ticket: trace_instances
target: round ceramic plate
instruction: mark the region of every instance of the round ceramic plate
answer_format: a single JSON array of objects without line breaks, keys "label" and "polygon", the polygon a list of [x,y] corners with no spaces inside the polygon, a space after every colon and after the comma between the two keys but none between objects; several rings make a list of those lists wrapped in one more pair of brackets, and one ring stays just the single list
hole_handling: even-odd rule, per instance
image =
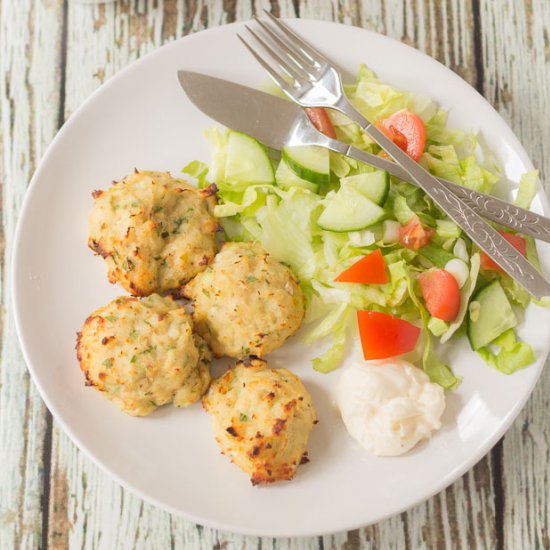
[{"label": "round ceramic plate", "polygon": [[[234,24],[199,33],[167,45],[132,65],[99,89],[67,122],[50,147],[34,177],[20,217],[14,254],[14,297],[18,332],[30,371],[49,409],[78,446],[125,487],[162,508],[202,524],[230,531],[267,536],[306,536],[356,528],[391,516],[439,492],[477,462],[498,441],[523,406],[539,377],[549,345],[550,312],[529,306],[519,332],[536,349],[537,363],[509,377],[490,369],[462,341],[447,347],[443,355],[464,379],[459,389],[448,396],[443,428],[429,441],[398,458],[376,458],[368,455],[349,438],[332,402],[332,391],[341,372],[324,375],[312,371],[309,360],[317,352],[294,338],[269,357],[272,366],[286,366],[298,374],[311,392],[320,421],[311,435],[309,447],[310,464],[300,467],[294,481],[253,488],[245,474],[220,453],[211,433],[210,419],[198,403],[184,410],[166,406],[145,418],[130,418],[96,391],[86,387],[75,356],[75,335],[89,313],[125,291],[107,282],[105,264],[87,248],[87,215],[92,205],[91,192],[131,172],[134,167],[178,172],[192,158],[208,161],[209,155],[203,132],[213,122],[195,108],[180,89],[175,71],[186,68],[255,87],[267,78],[236,37],[243,24]],[[376,71],[382,79],[401,88],[428,94],[450,110],[449,126],[481,129],[512,182],[532,166],[520,143],[492,107],[464,81],[439,63],[411,48],[380,35],[344,25],[301,20],[290,23],[316,45],[332,45],[327,54],[352,75],[363,61]],[[547,269],[550,263],[550,246],[539,248]],[[532,207],[542,213],[546,204],[541,192]],[[348,354],[347,364],[360,356],[357,347]]]}]

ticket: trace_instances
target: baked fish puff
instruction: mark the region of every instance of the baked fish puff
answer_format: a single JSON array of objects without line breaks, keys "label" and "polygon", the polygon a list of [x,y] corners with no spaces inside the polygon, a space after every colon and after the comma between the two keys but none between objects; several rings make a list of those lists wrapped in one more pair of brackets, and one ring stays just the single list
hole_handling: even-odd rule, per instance
[{"label": "baked fish puff", "polygon": [[93,192],[94,203],[89,219],[89,247],[106,261],[108,268],[108,278],[111,283],[120,283],[122,287],[134,296],[145,296],[155,293],[162,293],[179,288],[208,265],[217,252],[216,235],[219,226],[213,214],[216,199],[214,185],[200,191],[182,180],[173,178],[168,172],[137,171],[106,190]]},{"label": "baked fish puff", "polygon": [[299,329],[304,315],[304,297],[298,282],[289,268],[270,255],[256,243],[225,243],[211,265],[184,287],[183,294],[193,301],[194,309],[193,317],[197,330],[209,344],[215,355],[241,358],[251,355],[262,357],[280,346]]},{"label": "baked fish puff", "polygon": [[198,401],[207,389],[210,382],[209,364],[212,355],[203,339],[193,333],[191,318],[173,298],[154,294],[140,300],[129,296],[119,297],[89,316],[77,338],[77,357],[86,379],[86,384],[94,387],[119,406],[121,410],[133,416],[146,416],[160,406],[171,402],[178,407],[184,407]]},{"label": "baked fish puff", "polygon": [[252,358],[240,362],[219,378],[215,379],[202,400],[203,406],[211,415],[214,434],[222,452],[250,476],[253,485],[293,479],[298,465],[308,462],[307,453],[308,438],[317,419],[310,395],[298,377],[286,369],[271,369],[264,360]]}]

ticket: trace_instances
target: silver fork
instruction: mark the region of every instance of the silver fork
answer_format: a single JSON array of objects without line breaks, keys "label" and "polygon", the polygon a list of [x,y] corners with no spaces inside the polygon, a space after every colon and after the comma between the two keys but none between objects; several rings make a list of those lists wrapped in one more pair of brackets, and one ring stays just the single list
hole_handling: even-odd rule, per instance
[{"label": "silver fork", "polygon": [[257,32],[246,26],[264,54],[263,56],[239,34],[238,37],[261,65],[289,98],[303,107],[327,107],[340,111],[357,124],[408,174],[408,179],[418,186],[483,250],[508,274],[526,289],[529,293],[538,298],[550,295],[550,285],[540,273],[511,245],[468,206],[421,166],[413,160],[367,119],[355,109],[345,95],[340,74],[327,58],[297,34],[287,25],[265,10],[272,24],[254,18],[261,29]]}]

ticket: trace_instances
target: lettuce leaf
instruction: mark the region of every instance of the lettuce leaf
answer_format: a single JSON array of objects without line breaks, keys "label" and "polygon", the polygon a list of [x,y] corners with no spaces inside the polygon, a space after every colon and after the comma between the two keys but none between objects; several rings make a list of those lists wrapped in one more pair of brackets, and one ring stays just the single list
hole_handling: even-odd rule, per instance
[{"label": "lettuce leaf", "polygon": [[199,189],[206,187],[207,183],[206,179],[209,170],[208,165],[200,161],[196,160],[187,164],[181,171],[193,177],[197,180],[197,185]]},{"label": "lettuce leaf", "polygon": [[227,157],[227,144],[228,140],[226,132],[217,127],[214,126],[209,128],[205,131],[205,135],[210,144],[211,152],[211,158],[209,174],[210,179],[220,188],[225,182],[225,169]]},{"label": "lettuce leaf", "polygon": [[449,326],[448,330],[443,334],[442,334],[440,342],[443,343],[447,342],[460,327],[461,326],[468,311],[468,305],[476,286],[480,268],[480,253],[475,253],[470,260],[470,271],[468,279],[461,289],[461,298],[459,311],[456,318]]},{"label": "lettuce leaf", "polygon": [[538,183],[538,178],[539,174],[537,170],[533,170],[525,173],[521,176],[517,195],[515,201],[515,205],[519,207],[528,209],[530,206],[539,188]]},{"label": "lettuce leaf", "polygon": [[[516,371],[529,365],[535,361],[535,355],[530,345],[517,339],[514,329],[509,329],[492,342],[491,345],[477,350],[478,354],[484,359],[484,361],[494,368],[505,374],[511,374]],[[492,351],[496,347],[498,351]]]},{"label": "lettuce leaf", "polygon": [[[299,278],[309,279],[313,275],[315,252],[313,246],[313,214],[321,204],[319,196],[299,187],[295,187],[281,195],[285,200],[268,200],[256,213],[256,219],[262,230],[259,240],[264,248],[280,261],[290,266]],[[269,199],[275,198],[272,194]]]}]

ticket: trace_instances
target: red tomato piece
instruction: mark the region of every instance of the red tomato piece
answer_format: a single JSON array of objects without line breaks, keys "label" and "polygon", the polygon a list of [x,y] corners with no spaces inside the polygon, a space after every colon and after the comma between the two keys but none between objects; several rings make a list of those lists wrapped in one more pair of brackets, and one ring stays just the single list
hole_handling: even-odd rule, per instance
[{"label": "red tomato piece", "polygon": [[[498,231],[502,236],[505,239],[524,256],[526,255],[526,242],[524,238],[518,235],[509,233],[504,231]],[[482,269],[493,271],[504,272],[504,270],[489,257],[485,252],[481,251],[480,258],[480,265]]]},{"label": "red tomato piece", "polygon": [[306,108],[304,109],[310,120],[315,127],[322,133],[333,139],[337,138],[335,130],[333,125],[325,109],[321,107],[316,107],[312,108]]},{"label": "red tomato piece", "polygon": [[[383,132],[386,136],[405,152],[407,152],[407,141],[404,135],[399,132],[394,128],[386,124],[384,120],[380,120],[375,123],[378,129]],[[392,159],[384,150],[380,154],[386,157]]]},{"label": "red tomato piece", "polygon": [[359,330],[363,352],[365,360],[389,358],[407,353],[413,350],[416,346],[421,329],[410,323],[388,314],[369,310],[361,310],[357,312],[358,318]]},{"label": "red tomato piece", "polygon": [[428,244],[436,232],[431,228],[427,228],[422,225],[418,217],[414,216],[406,225],[402,226],[399,230],[400,243],[405,247],[414,250],[418,250],[422,247]]},{"label": "red tomato piece", "polygon": [[424,151],[426,140],[426,132],[424,124],[421,118],[417,115],[407,110],[403,110],[393,114],[387,118],[379,121],[377,125],[390,139],[416,161],[418,161]]},{"label": "red tomato piece", "polygon": [[375,250],[354,264],[335,278],[335,281],[342,282],[368,284],[384,284],[388,282],[388,278],[383,257],[380,249]]},{"label": "red tomato piece", "polygon": [[460,307],[460,290],[457,282],[454,276],[444,269],[438,269],[421,274],[418,279],[419,286],[427,308],[431,315],[439,319],[450,322],[455,320],[458,314]]}]

